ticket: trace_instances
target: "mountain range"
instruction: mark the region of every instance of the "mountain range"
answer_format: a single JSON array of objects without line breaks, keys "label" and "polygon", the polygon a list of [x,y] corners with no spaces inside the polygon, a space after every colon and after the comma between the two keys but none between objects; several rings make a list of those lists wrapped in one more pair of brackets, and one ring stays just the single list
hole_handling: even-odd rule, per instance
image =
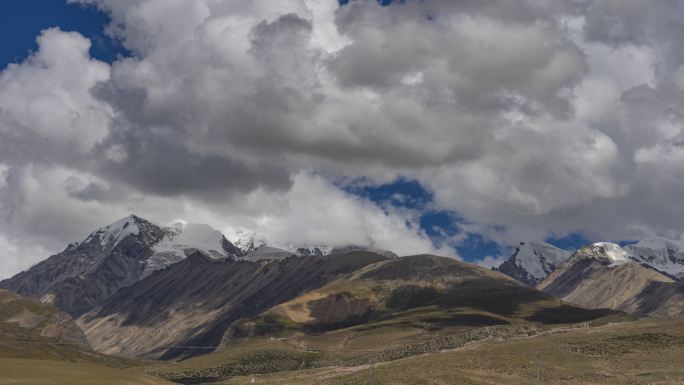
[{"label": "mountain range", "polygon": [[[600,242],[593,244],[605,247],[607,255],[626,261],[643,265],[675,280],[681,280],[684,276],[684,242],[670,240],[663,238],[651,237],[623,247],[609,242]],[[515,248],[511,256],[500,265],[492,269],[501,272],[531,286],[536,286],[573,254],[573,253],[543,242],[521,242]]]},{"label": "mountain range", "polygon": [[626,312],[635,316],[680,317],[684,314],[684,252],[684,248],[678,242],[657,238],[650,238],[623,247],[615,243],[601,242],[582,247],[573,253],[565,252],[547,244],[531,243],[521,243],[510,258],[498,267],[492,268],[531,286],[576,305],[588,308],[609,308]]},{"label": "mountain range", "polygon": [[290,256],[325,255],[338,254],[358,250],[371,250],[384,255],[397,256],[390,252],[355,246],[337,247],[298,247],[292,251],[270,246],[262,242],[240,240],[239,247],[228,241],[222,233],[205,224],[191,224],[177,222],[169,226],[159,226],[134,214],[92,232],[82,241],[70,244],[65,250],[0,283],[0,287],[56,306],[74,317],[78,317],[94,308],[120,289],[133,285],[157,271],[179,262],[196,251],[212,259],[226,259],[255,261],[286,258]]},{"label": "mountain range", "polygon": [[450,258],[429,255],[399,256],[389,251],[357,246],[272,245],[252,234],[231,241],[208,225],[179,222],[161,227],[134,214],[93,232],[80,242],[70,244],[65,250],[1,283],[0,287],[61,312],[98,352],[133,358],[178,360],[205,353],[244,338],[284,338],[295,335],[340,335],[339,330],[358,340],[369,332],[403,336],[453,332],[494,325],[561,324],[609,319],[624,320],[627,313],[636,316],[681,317],[684,306],[682,277],[684,256],[678,243],[661,239],[646,240],[623,248],[613,243],[595,243],[571,253],[545,243],[521,242],[506,262],[491,270]]}]

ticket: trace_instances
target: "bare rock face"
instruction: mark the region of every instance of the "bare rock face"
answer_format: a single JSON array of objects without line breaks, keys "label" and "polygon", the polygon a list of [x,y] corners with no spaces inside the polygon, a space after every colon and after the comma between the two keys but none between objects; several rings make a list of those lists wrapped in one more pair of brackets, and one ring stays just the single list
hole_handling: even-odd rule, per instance
[{"label": "bare rock face", "polygon": [[590,321],[606,316],[615,316],[617,320],[624,314],[608,310],[589,310],[570,305],[497,272],[450,258],[427,255],[418,255],[389,259],[368,266],[274,307],[254,318],[241,320],[230,326],[223,339],[223,345],[245,336],[282,337],[304,333],[318,333],[358,326],[358,330],[401,326],[408,328],[418,324],[437,332],[455,326],[461,328],[503,325],[514,323],[537,323],[546,324]]},{"label": "bare rock face", "polygon": [[537,286],[540,290],[572,303],[589,308],[609,308],[619,310],[637,316],[684,317],[684,293],[682,284],[646,265],[634,261],[630,254],[617,245],[608,243],[597,243],[580,249],[571,257]]},{"label": "bare rock face", "polygon": [[23,296],[51,304],[73,316],[77,317],[95,307],[120,289],[136,283],[153,272],[164,268],[185,258],[187,253],[199,250],[215,258],[232,258],[237,249],[220,234],[214,230],[206,229],[207,225],[188,225],[189,229],[177,228],[163,228],[134,215],[131,215],[91,233],[84,241],[70,245],[63,251],[34,266],[28,270],[0,283],[0,288],[8,289]]}]

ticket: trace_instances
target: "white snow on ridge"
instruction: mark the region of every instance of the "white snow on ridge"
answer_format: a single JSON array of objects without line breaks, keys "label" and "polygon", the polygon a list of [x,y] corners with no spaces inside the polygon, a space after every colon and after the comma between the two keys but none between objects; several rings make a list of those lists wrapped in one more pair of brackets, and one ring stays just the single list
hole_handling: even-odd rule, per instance
[{"label": "white snow on ridge", "polygon": [[680,279],[684,278],[684,242],[671,240],[663,238],[652,237],[642,240],[635,244],[626,246],[625,249],[630,255],[632,260],[646,264],[657,270],[676,277]]},{"label": "white snow on ridge", "polygon": [[658,238],[653,239],[645,239],[635,244],[622,247],[616,244],[607,242],[596,243],[592,245],[595,248],[601,248],[605,251],[604,255],[609,258],[612,262],[609,266],[617,266],[632,262],[647,265],[656,270],[666,274],[680,278],[684,278],[684,253],[679,247],[679,242]]},{"label": "white snow on ridge", "polygon": [[175,221],[171,227],[163,228],[166,233],[163,239],[152,247],[154,254],[147,260],[147,264],[143,275],[147,276],[153,272],[165,268],[170,265],[181,261],[193,252],[200,251],[215,259],[229,258],[230,256],[223,248],[223,241],[224,237],[222,233],[205,224],[197,224],[187,223],[183,221]]}]

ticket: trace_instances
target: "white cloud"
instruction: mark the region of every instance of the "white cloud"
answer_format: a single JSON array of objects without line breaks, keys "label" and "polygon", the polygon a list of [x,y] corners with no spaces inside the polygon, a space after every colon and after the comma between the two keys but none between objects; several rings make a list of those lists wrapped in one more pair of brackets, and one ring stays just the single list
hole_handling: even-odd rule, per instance
[{"label": "white cloud", "polygon": [[226,226],[228,234],[234,234],[240,230],[259,234],[275,244],[291,244],[341,246],[352,244],[368,245],[376,248],[392,250],[401,255],[428,253],[453,254],[453,251],[436,249],[409,213],[403,213],[398,211],[386,212],[371,202],[343,192],[320,177],[304,174],[300,174],[295,177],[292,189],[285,194],[268,198],[270,194],[263,192],[257,192],[246,199],[256,202],[267,202],[267,209],[255,216],[229,219]]},{"label": "white cloud", "polygon": [[44,259],[48,254],[48,250],[38,245],[32,245],[22,244],[20,240],[10,239],[0,233],[0,250],[2,250],[0,257],[0,280],[10,277],[18,272],[25,270]]},{"label": "white cloud", "polygon": [[91,97],[90,90],[96,83],[107,80],[109,76],[109,65],[89,58],[90,41],[77,33],[64,32],[57,29],[47,29],[37,38],[39,50],[23,63],[10,65],[0,73],[0,149],[0,161],[13,162],[77,162],[79,157],[88,154],[96,143],[107,135],[111,112],[109,106]]},{"label": "white cloud", "polygon": [[50,29],[39,36],[39,50],[28,61],[7,67],[0,75],[0,148],[2,211],[0,230],[11,242],[30,240],[50,250],[101,223],[132,211],[164,222],[180,217],[225,228],[239,226],[268,233],[269,237],[319,243],[368,242],[408,254],[432,247],[416,227],[415,213],[392,210],[387,214],[373,204],[346,194],[327,181],[363,178],[377,183],[401,176],[417,179],[436,195],[435,209],[453,210],[466,217],[468,230],[508,243],[576,232],[603,239],[631,238],[643,233],[682,234],[684,211],[678,201],[684,192],[680,168],[684,125],[682,77],[684,65],[683,22],[675,17],[682,1],[668,0],[653,4],[635,0],[591,2],[535,1],[446,2],[434,0],[410,1],[383,7],[372,1],[353,1],[339,9],[337,0],[263,0],[243,2],[224,0],[81,0],[109,12],[113,21],[108,31],[135,54],[109,65],[88,56],[89,42],[79,34]]}]

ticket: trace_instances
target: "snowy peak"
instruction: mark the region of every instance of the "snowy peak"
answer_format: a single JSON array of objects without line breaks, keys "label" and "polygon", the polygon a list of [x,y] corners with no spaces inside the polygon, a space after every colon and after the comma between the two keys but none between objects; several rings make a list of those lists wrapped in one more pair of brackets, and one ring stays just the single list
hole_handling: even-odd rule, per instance
[{"label": "snowy peak", "polygon": [[101,228],[90,234],[81,244],[92,244],[96,241],[103,250],[112,249],[129,236],[139,237],[143,243],[150,243],[157,242],[163,236],[163,232],[161,228],[141,218],[132,214],[128,216]]},{"label": "snowy peak", "polygon": [[684,252],[681,247],[680,242],[659,238],[649,238],[634,244],[622,247],[614,243],[606,242],[595,243],[591,245],[579,249],[576,254],[580,258],[595,258],[610,267],[620,266],[629,263],[636,263],[648,267],[672,278],[678,280],[684,278]]},{"label": "snowy peak", "polygon": [[136,223],[137,216],[130,215],[113,223],[98,229],[89,235],[83,243],[88,243],[92,240],[95,239],[99,240],[101,246],[105,247],[109,245],[114,246],[130,235],[137,235],[140,233],[140,229]]},{"label": "snowy peak", "polygon": [[544,242],[520,242],[509,259],[498,267],[492,269],[503,273],[531,286],[535,286],[540,282],[570,256],[570,253]]},{"label": "snowy peak", "polygon": [[608,266],[612,267],[622,265],[630,262],[630,254],[617,244],[609,242],[599,242],[586,247],[592,252],[586,255],[589,256],[594,257],[602,261],[608,260]]},{"label": "snowy peak", "polygon": [[240,251],[224,237],[222,233],[206,224],[188,223],[180,220],[173,223],[169,226],[161,226],[132,214],[109,225],[103,227],[90,234],[88,238],[79,244],[70,245],[66,251],[70,251],[76,247],[81,247],[83,254],[91,255],[93,250],[101,250],[100,258],[94,258],[91,264],[97,264],[108,253],[126,239],[132,238],[138,243],[152,251],[152,255],[142,262],[145,266],[143,276],[147,276],[153,272],[185,259],[190,254],[199,251],[214,259],[230,258],[240,256]]}]

